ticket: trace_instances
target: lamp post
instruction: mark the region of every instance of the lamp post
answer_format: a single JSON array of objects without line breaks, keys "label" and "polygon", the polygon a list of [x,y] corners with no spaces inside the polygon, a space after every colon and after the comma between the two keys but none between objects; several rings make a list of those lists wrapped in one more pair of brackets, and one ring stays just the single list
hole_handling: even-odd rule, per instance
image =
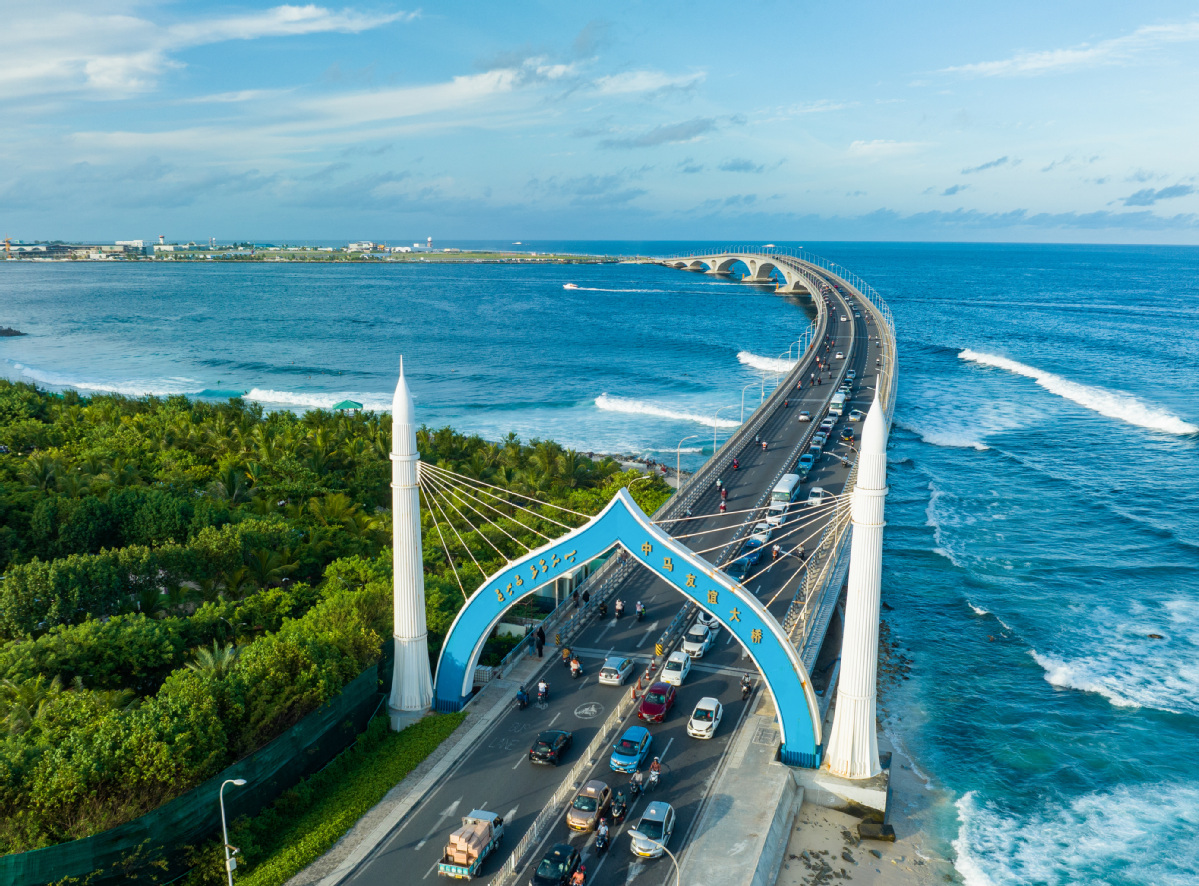
[{"label": "lamp post", "polygon": [[661,842],[649,837],[643,833],[635,829],[631,829],[628,834],[635,839],[639,839],[652,844],[663,850],[671,860],[674,866],[676,886],[680,886],[681,880],[680,868],[677,859],[671,851]]},{"label": "lamp post", "polygon": [[228,840],[226,817],[223,802],[223,791],[226,785],[231,784],[238,786],[243,786],[247,783],[245,779],[226,779],[222,784],[219,791],[219,801],[221,816],[225,862],[229,886],[233,884],[232,872],[234,868],[233,856],[231,855]]},{"label": "lamp post", "polygon": [[713,422],[713,455],[715,455],[717,443],[717,420],[720,412],[727,408],[731,408],[731,405],[727,405],[717,409],[714,415]]},{"label": "lamp post", "polygon": [[683,438],[676,447],[676,492],[681,488],[681,480],[680,476],[681,468],[681,444],[688,440],[698,438],[700,435],[690,435],[690,436]]},{"label": "lamp post", "polygon": [[[745,391],[752,386],[752,381],[743,387],[741,394],[741,422],[744,423],[744,405]],[[764,376],[760,379],[761,391],[761,395],[764,399]]]}]

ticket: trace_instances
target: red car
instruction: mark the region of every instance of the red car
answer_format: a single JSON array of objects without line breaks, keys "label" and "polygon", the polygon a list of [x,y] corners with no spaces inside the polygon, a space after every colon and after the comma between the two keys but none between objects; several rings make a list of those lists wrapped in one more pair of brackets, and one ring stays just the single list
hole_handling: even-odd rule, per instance
[{"label": "red car", "polygon": [[650,686],[641,702],[638,712],[639,719],[648,722],[663,722],[674,703],[676,695],[675,687],[666,683],[658,682]]}]

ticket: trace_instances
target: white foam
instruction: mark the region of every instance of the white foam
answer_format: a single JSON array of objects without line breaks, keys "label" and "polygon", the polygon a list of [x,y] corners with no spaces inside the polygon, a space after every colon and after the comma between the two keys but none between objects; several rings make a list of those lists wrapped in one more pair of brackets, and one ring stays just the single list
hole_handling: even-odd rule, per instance
[{"label": "white foam", "polygon": [[956,867],[966,886],[1033,883],[1054,886],[1123,882],[1175,886],[1194,883],[1194,871],[1199,868],[1199,843],[1192,834],[1199,819],[1199,787],[1161,783],[1115,788],[1109,792],[1085,794],[1068,801],[1052,801],[1022,814],[1005,810],[996,803],[980,803],[976,791],[967,792],[956,803],[960,827],[953,844]]},{"label": "white foam", "polygon": [[642,453],[664,453],[668,454],[672,453],[687,454],[700,454],[704,451],[702,447],[682,447],[681,449],[665,448],[651,448],[642,448]]},{"label": "white foam", "polygon": [[602,411],[654,416],[667,419],[692,422],[712,427],[734,428],[740,425],[739,421],[708,416],[665,407],[639,400],[609,395],[605,392],[595,399],[595,406]]},{"label": "white foam", "polygon": [[59,388],[105,393],[113,393],[131,397],[152,396],[165,396],[196,393],[203,389],[202,383],[195,379],[184,377],[173,377],[158,379],[130,379],[121,381],[80,379],[49,371],[41,370],[18,363],[12,363],[13,367],[24,378],[34,382]]},{"label": "white foam", "polygon": [[796,365],[797,361],[788,359],[760,356],[747,351],[740,351],[736,356],[742,364],[761,371],[774,372],[788,372]]},{"label": "white foam", "polygon": [[1100,636],[1101,643],[1098,653],[1070,658],[1057,654],[1043,654],[1033,649],[1028,653],[1043,668],[1046,681],[1057,688],[1100,694],[1116,707],[1151,708],[1172,713],[1199,712],[1199,667],[1195,663],[1195,645],[1178,641],[1176,649],[1171,647],[1169,638],[1161,640],[1148,639],[1146,630],[1132,642],[1120,636]]},{"label": "white foam", "polygon": [[990,614],[989,610],[977,606],[971,602],[972,601],[967,600],[968,605],[973,612],[980,617]]},{"label": "white foam", "polygon": [[1074,382],[1057,375],[1006,358],[966,349],[958,353],[960,359],[1005,370],[1034,380],[1039,385],[1054,394],[1104,416],[1149,429],[1177,435],[1199,434],[1199,426],[1186,421],[1171,413],[1145,403],[1132,395]]},{"label": "white foam", "polygon": [[245,399],[261,403],[300,408],[312,408],[329,409],[341,401],[350,400],[364,404],[362,409],[380,412],[391,412],[391,397],[376,393],[344,392],[325,393],[315,392],[293,392],[254,388],[245,395]]},{"label": "white foam", "polygon": [[668,290],[656,289],[625,289],[611,288],[589,287],[576,286],[572,287],[573,291],[607,292],[616,293],[663,293]]},{"label": "white foam", "polygon": [[918,435],[925,443],[944,448],[966,448],[978,451],[987,451],[990,447],[974,438],[973,434],[964,429],[955,429],[941,428],[929,430],[909,423],[895,421],[894,423],[905,430]]}]

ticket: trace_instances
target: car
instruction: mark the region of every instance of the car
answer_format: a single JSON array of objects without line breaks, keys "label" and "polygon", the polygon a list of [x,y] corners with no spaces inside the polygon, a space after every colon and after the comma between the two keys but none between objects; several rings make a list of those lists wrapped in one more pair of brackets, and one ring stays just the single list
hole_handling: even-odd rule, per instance
[{"label": "car", "polygon": [[822,447],[827,443],[827,434],[824,432],[819,432],[814,434],[810,442],[811,446]]},{"label": "car", "polygon": [[540,763],[557,765],[561,762],[562,756],[571,748],[573,741],[573,733],[563,730],[550,730],[539,733],[529,752],[529,760],[534,763]]},{"label": "car", "polygon": [[673,705],[676,697],[675,687],[663,682],[656,682],[650,686],[642,700],[638,710],[638,719],[647,722],[663,722]]},{"label": "car", "polygon": [[861,314],[857,311],[855,309],[853,316],[856,318],[861,318]]},{"label": "car", "polygon": [[752,565],[746,557],[741,557],[724,567],[724,571],[729,577],[738,582],[743,582]]},{"label": "car", "polygon": [[649,753],[652,740],[649,730],[642,726],[632,726],[627,729],[618,741],[614,745],[610,760],[610,768],[614,771],[629,773],[637,771]]},{"label": "car", "polygon": [[696,623],[688,631],[684,637],[682,649],[685,653],[693,658],[701,658],[710,648],[714,640],[712,633],[706,626]]},{"label": "car", "polygon": [[719,627],[719,622],[715,615],[701,609],[698,615],[696,623],[707,627],[715,634]]},{"label": "car", "polygon": [[835,359],[844,359],[844,355],[843,352],[838,351],[835,355]]},{"label": "car", "polygon": [[635,668],[635,664],[630,658],[623,656],[611,656],[606,658],[598,676],[598,683],[606,685],[621,686]]},{"label": "car", "polygon": [[[804,478],[814,469],[817,456],[810,447],[808,452],[801,456],[797,463],[797,471]],[[820,447],[815,448],[820,450]]]},{"label": "car", "polygon": [[844,315],[840,315],[840,321],[843,322],[847,322],[847,317]]},{"label": "car", "polygon": [[769,512],[765,522],[775,529],[781,527],[786,521],[788,514],[788,510],[787,506],[783,505],[776,508],[773,505]]},{"label": "car", "polygon": [[849,381],[853,381],[856,377],[856,370],[851,369],[846,372],[846,379]]},{"label": "car", "polygon": [[713,697],[704,697],[697,704],[687,725],[687,732],[691,737],[699,739],[707,739],[713,736],[722,719],[723,709],[719,701]]},{"label": "car", "polygon": [[810,506],[816,506],[824,503],[832,498],[832,495],[821,487],[813,487],[810,491],[807,503]]},{"label": "car", "polygon": [[594,829],[602,816],[606,813],[611,801],[611,790],[605,783],[597,779],[589,781],[578,791],[566,813],[566,823],[571,830],[589,831]]},{"label": "car", "polygon": [[840,440],[843,442],[852,443],[854,439],[854,433],[853,428],[847,426],[840,431]]},{"label": "car", "polygon": [[810,422],[812,418],[811,413],[806,410],[801,410],[798,416],[798,422]]},{"label": "car", "polygon": [[760,545],[766,544],[770,539],[772,535],[772,528],[767,522],[759,522],[751,529],[751,539],[756,541]]},{"label": "car", "polygon": [[673,686],[681,686],[691,668],[691,658],[687,653],[681,650],[673,651],[665,662],[661,676],[662,681]]},{"label": "car", "polygon": [[752,567],[758,563],[762,552],[762,545],[752,537],[745,541],[740,558],[747,561],[747,565]]},{"label": "car", "polygon": [[851,422],[860,422],[864,420],[866,413],[861,410],[857,410],[855,409],[849,413],[848,420]]},{"label": "car", "polygon": [[819,444],[814,442],[810,444],[808,453],[812,456],[814,461],[819,459],[823,455],[824,445],[824,440]]},{"label": "car", "polygon": [[568,843],[560,843],[553,846],[537,866],[530,881],[530,886],[568,886],[573,875],[581,863],[581,854]]},{"label": "car", "polygon": [[820,428],[821,432],[827,434],[832,431],[836,423],[836,418],[828,417],[821,421]]},{"label": "car", "polygon": [[675,823],[675,813],[670,804],[660,801],[654,801],[647,806],[631,836],[631,848],[634,855],[649,858],[660,857],[664,852],[664,846],[669,842]]}]

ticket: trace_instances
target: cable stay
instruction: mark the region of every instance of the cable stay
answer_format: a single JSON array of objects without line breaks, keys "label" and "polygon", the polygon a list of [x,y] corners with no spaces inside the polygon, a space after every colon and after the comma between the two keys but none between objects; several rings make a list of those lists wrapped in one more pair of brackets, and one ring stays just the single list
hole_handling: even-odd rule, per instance
[{"label": "cable stay", "polygon": [[[483,486],[500,491],[508,495],[513,495],[543,506],[553,508],[587,520],[591,519],[591,516],[553,503],[547,502],[473,478],[468,477],[438,466],[424,462],[420,462],[421,468],[438,472],[452,477],[461,482],[473,485]],[[543,515],[536,515],[552,522],[557,522]],[[565,528],[572,528],[558,523]]]}]

